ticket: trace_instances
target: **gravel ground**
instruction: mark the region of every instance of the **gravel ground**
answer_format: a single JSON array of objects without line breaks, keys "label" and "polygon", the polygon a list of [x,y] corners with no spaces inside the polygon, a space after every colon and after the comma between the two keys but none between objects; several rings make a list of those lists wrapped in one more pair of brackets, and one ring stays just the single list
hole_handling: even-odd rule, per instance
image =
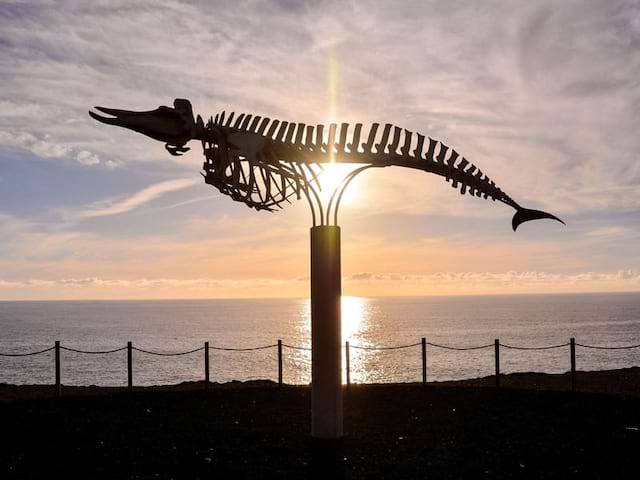
[{"label": "gravel ground", "polygon": [[502,377],[502,390],[484,386],[493,384],[492,378],[444,384],[356,385],[345,391],[345,439],[337,443],[314,442],[310,437],[310,392],[308,387],[279,387],[269,382],[232,383],[204,388],[196,383],[126,391],[122,389],[93,387],[65,387],[62,399],[51,398],[52,386],[0,386],[0,424],[2,428],[0,455],[0,478],[106,478],[110,479],[313,478],[538,478],[640,478],[640,368],[602,372],[578,372],[578,393],[567,391],[567,375],[520,374]]}]

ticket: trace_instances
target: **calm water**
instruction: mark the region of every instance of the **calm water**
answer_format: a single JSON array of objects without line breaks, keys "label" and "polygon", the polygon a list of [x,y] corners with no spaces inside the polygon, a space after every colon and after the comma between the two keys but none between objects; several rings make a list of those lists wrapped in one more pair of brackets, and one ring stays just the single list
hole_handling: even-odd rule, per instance
[{"label": "calm water", "polygon": [[[105,350],[121,347],[128,341],[143,349],[161,352],[176,352],[194,349],[209,341],[211,346],[234,347],[251,347],[275,344],[281,338],[285,344],[308,347],[310,343],[309,301],[293,299],[262,300],[116,301],[51,302],[0,302],[0,353],[18,353],[47,348],[58,338],[64,346],[85,350]],[[502,343],[523,346],[542,346],[566,343],[573,335],[578,343],[611,346],[640,344],[640,294],[615,294],[390,298],[367,298],[347,297],[343,298],[343,339],[360,346],[389,346],[417,343],[423,335],[430,342],[461,347],[489,344],[497,337]],[[354,382],[420,381],[421,375],[421,348],[417,346],[401,350],[379,351],[351,350],[351,377]],[[126,351],[103,355],[89,355],[62,351],[62,381],[66,384],[89,385],[126,385]],[[171,383],[201,379],[203,375],[203,351],[177,357],[157,357],[134,351],[134,383],[140,385]],[[222,381],[277,377],[277,348],[248,352],[211,351],[211,381]],[[430,380],[461,379],[493,374],[493,348],[461,352],[428,347],[428,376]],[[544,351],[501,350],[501,370],[506,373],[520,371],[565,372],[569,367],[569,347]],[[38,356],[15,358],[0,357],[0,383],[53,383],[53,351]],[[577,365],[580,370],[610,369],[640,365],[640,349],[609,351],[577,348]],[[284,377],[286,383],[308,383],[310,378],[310,352],[284,348]]]}]

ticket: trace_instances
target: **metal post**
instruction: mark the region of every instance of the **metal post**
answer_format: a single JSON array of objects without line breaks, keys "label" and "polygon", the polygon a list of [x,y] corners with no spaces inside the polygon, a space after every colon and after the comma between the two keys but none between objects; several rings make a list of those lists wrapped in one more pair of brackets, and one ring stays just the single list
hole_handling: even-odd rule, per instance
[{"label": "metal post", "polygon": [[282,387],[283,381],[283,368],[282,347],[282,340],[279,339],[278,342],[278,385]]},{"label": "metal post", "polygon": [[345,349],[346,371],[346,379],[347,387],[349,387],[351,382],[350,381],[350,352],[349,341],[345,341]]},{"label": "metal post", "polygon": [[422,337],[421,341],[422,351],[422,383],[425,384],[427,383],[427,361],[426,342],[426,338]]},{"label": "metal post", "polygon": [[61,370],[60,347],[60,341],[55,341],[55,393],[56,397],[61,397]]},{"label": "metal post", "polygon": [[205,388],[209,388],[210,378],[210,372],[209,351],[209,341],[205,342],[204,352],[205,368]]},{"label": "metal post", "polygon": [[495,357],[495,376],[496,388],[500,388],[500,353],[499,346],[500,348],[499,339],[495,339],[494,341]]},{"label": "metal post", "polygon": [[571,391],[575,393],[576,387],[576,383],[575,379],[576,375],[576,368],[575,345],[575,338],[571,337],[570,340],[570,351],[571,373]]},{"label": "metal post", "polygon": [[311,397],[312,417],[312,438],[335,439],[343,437],[343,402],[341,356],[341,289],[340,228],[336,226],[323,226],[312,227],[310,232],[311,248],[311,326],[312,348],[312,393]]},{"label": "metal post", "polygon": [[128,381],[128,386],[129,390],[132,390],[133,386],[132,377],[133,379],[132,370],[132,342],[128,340],[127,345],[127,359]]}]

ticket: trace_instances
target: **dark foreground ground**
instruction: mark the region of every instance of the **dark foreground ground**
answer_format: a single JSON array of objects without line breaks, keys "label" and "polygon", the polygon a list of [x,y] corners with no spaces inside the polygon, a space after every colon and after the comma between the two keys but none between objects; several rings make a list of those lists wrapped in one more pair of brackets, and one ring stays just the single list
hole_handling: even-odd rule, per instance
[{"label": "dark foreground ground", "polygon": [[429,385],[352,386],[345,396],[345,440],[337,445],[316,444],[309,438],[310,394],[308,387],[278,387],[268,382],[216,385],[204,392],[201,384],[142,389],[129,393],[120,389],[66,388],[62,399],[50,398],[51,387],[0,385],[0,478],[106,478],[113,479],[146,478],[154,479],[297,478],[600,478],[607,479],[640,478],[640,368],[603,372],[578,373],[578,389],[608,393],[567,392],[568,377],[531,374],[503,376],[500,392],[491,387],[493,379]]}]

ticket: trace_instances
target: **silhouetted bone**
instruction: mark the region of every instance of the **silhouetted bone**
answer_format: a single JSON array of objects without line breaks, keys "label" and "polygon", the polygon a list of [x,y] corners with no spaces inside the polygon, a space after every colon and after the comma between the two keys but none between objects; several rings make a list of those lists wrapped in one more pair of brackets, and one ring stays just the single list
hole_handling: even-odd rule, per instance
[{"label": "silhouetted bone", "polygon": [[302,147],[302,141],[305,131],[305,127],[307,126],[303,123],[298,123],[297,125],[297,129],[295,138],[294,143],[298,146]]},{"label": "silhouetted bone", "polygon": [[249,127],[248,131],[255,133],[259,122],[261,118],[260,116],[255,116]]},{"label": "silhouetted bone", "polygon": [[436,161],[434,157],[435,153],[435,149],[438,143],[438,142],[430,137],[427,139],[429,140],[429,144],[428,149],[426,153],[426,158],[428,162],[436,163],[434,162]]},{"label": "silhouetted bone", "polygon": [[311,124],[306,127],[306,134],[304,144],[310,151],[313,150],[314,145],[313,138],[314,132],[314,128]]},{"label": "silhouetted bone", "polygon": [[329,130],[327,142],[327,152],[332,153],[330,152],[334,152],[335,146],[335,138],[336,134],[337,124],[333,123],[332,122],[329,126]]},{"label": "silhouetted bone", "polygon": [[417,140],[416,147],[413,152],[413,157],[416,159],[422,159],[422,153],[424,146],[424,144],[425,136],[418,133],[417,134]]},{"label": "silhouetted bone", "polygon": [[294,137],[294,132],[296,128],[296,124],[291,122],[288,126],[288,128],[284,139],[284,143],[288,144],[292,143],[293,135]]},{"label": "silhouetted bone", "polygon": [[226,127],[230,127],[233,119],[234,117],[235,112],[231,112],[229,118],[227,120]]},{"label": "silhouetted bone", "polygon": [[315,143],[316,151],[320,153],[323,151],[324,145],[324,139],[323,135],[324,125],[320,125],[322,124],[316,126],[316,137]]},{"label": "silhouetted bone", "polygon": [[397,154],[397,149],[399,145],[402,131],[402,128],[396,126],[394,129],[393,136],[391,141],[388,147],[388,153],[393,155]]},{"label": "silhouetted bone", "polygon": [[288,126],[288,122],[284,121],[280,123],[280,127],[276,135],[277,136],[273,139],[279,142],[284,142],[284,137]]},{"label": "silhouetted bone", "polygon": [[241,113],[236,120],[235,124],[234,124],[233,128],[238,129],[244,119],[245,115],[244,113]]},{"label": "silhouetted bone", "polygon": [[262,135],[270,121],[270,119],[268,118],[263,118],[261,123],[256,132],[258,135]]},{"label": "silhouetted bone", "polygon": [[404,143],[401,149],[401,155],[408,157],[410,156],[410,149],[412,141],[412,132],[405,129],[404,132],[405,132],[405,136]]},{"label": "silhouetted bone", "polygon": [[273,139],[276,131],[280,122],[279,120],[273,120],[266,135],[267,139]]},{"label": "silhouetted bone", "polygon": [[363,153],[368,154],[372,153],[372,150],[375,139],[376,133],[379,126],[379,124],[374,122],[371,126],[368,137],[367,142],[362,144],[362,147],[364,151]]},{"label": "silhouetted bone", "polygon": [[389,136],[392,125],[390,124],[385,124],[380,142],[376,144],[376,153],[381,154],[381,153],[385,153],[386,148],[387,148]]},{"label": "silhouetted bone", "polygon": [[348,123],[342,123],[340,129],[339,140],[335,147],[338,153],[339,152],[344,152],[346,143],[349,125]]},{"label": "silhouetted bone", "polygon": [[351,142],[347,144],[347,146],[349,153],[355,153],[359,151],[358,149],[362,127],[362,123],[357,123],[354,128],[354,132],[353,134],[352,141]]}]

